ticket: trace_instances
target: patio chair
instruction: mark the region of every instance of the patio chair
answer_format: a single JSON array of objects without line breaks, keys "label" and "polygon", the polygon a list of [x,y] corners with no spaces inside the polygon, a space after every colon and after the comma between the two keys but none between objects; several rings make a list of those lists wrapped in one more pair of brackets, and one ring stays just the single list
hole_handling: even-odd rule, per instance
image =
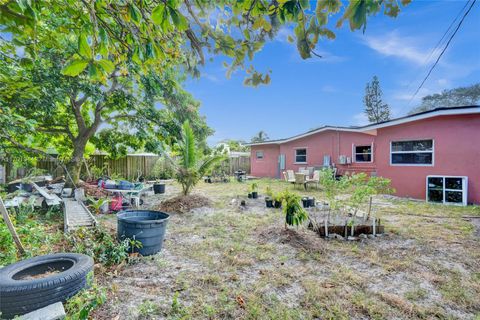
[{"label": "patio chair", "polygon": [[284,180],[289,183],[294,183],[295,181],[295,179],[289,179],[287,172],[283,171]]},{"label": "patio chair", "polygon": [[306,175],[301,173],[295,173],[295,181],[294,186],[301,185],[303,185],[306,191]]},{"label": "patio chair", "polygon": [[317,190],[319,188],[320,176],[320,170],[315,170],[311,179],[309,178],[306,179],[306,188],[307,186],[312,184],[316,185]]},{"label": "patio chair", "polygon": [[294,182],[295,180],[295,175],[293,170],[286,170],[289,183],[290,182]]}]

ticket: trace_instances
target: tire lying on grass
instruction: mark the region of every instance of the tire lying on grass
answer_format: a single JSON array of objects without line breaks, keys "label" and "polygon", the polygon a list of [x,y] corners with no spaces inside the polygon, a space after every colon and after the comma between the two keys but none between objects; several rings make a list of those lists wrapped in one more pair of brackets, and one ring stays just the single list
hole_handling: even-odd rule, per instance
[{"label": "tire lying on grass", "polygon": [[71,297],[87,286],[87,276],[93,269],[93,259],[87,255],[72,253],[59,253],[41,256],[24,260],[10,265],[0,269],[0,319],[7,319],[12,318],[16,315],[22,315],[57,302],[64,302]]}]

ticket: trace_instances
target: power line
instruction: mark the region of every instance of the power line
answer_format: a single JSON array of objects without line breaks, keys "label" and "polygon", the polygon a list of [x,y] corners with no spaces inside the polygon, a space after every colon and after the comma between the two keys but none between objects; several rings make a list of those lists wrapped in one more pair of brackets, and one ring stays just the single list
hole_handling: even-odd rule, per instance
[{"label": "power line", "polygon": [[409,105],[411,102],[415,97],[423,86],[426,81],[431,74],[446,50],[449,46],[451,42],[461,26],[466,17],[469,13],[476,2],[476,0],[473,0],[473,2],[465,13],[447,42],[445,46],[440,54],[437,58],[435,62],[430,69],[426,76],[421,83],[419,87],[418,87],[413,95],[410,100]]}]

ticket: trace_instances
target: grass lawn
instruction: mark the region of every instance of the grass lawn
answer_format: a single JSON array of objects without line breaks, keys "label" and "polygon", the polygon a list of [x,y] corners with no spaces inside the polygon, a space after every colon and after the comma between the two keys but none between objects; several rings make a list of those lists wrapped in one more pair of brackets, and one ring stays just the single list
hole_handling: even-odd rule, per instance
[{"label": "grass lawn", "polygon": [[[152,257],[139,258],[128,264],[108,271],[98,267],[95,273],[100,285],[107,289],[108,301],[93,313],[94,318],[103,319],[251,319],[378,319],[410,318],[480,319],[480,257],[479,232],[474,223],[461,216],[480,216],[480,208],[430,205],[421,202],[375,197],[375,213],[385,224],[387,234],[382,237],[355,242],[322,239],[312,232],[303,228],[284,230],[284,216],[280,209],[265,209],[263,198],[247,201],[247,209],[240,209],[238,200],[246,198],[246,184],[232,182],[225,184],[199,184],[194,192],[212,199],[213,207],[204,207],[185,214],[171,214],[163,251]],[[293,187],[279,181],[259,180],[259,193],[263,195],[268,184],[275,191]],[[106,215],[99,218],[102,224],[113,229],[116,225],[115,215]],[[161,200],[161,195],[148,197],[144,208],[155,208]],[[167,197],[177,195],[180,188],[175,184],[167,186]],[[299,192],[313,196],[322,200],[322,191]]]}]

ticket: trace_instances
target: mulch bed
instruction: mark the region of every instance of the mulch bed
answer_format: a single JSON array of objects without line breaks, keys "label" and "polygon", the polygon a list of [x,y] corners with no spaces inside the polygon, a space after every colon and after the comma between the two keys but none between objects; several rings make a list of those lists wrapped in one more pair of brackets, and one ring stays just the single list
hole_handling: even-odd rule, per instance
[{"label": "mulch bed", "polygon": [[207,198],[203,196],[195,194],[185,196],[181,195],[164,201],[158,206],[158,210],[169,213],[185,213],[190,211],[193,209],[209,206],[211,206],[211,201]]}]

